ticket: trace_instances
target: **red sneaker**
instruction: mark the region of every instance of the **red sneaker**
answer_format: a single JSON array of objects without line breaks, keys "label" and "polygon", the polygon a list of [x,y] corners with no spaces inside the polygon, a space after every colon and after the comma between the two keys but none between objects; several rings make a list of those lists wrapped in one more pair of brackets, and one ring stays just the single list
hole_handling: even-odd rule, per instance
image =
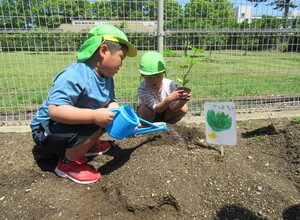
[{"label": "red sneaker", "polygon": [[101,178],[101,174],[88,166],[84,163],[86,163],[88,159],[86,158],[82,158],[81,160],[64,164],[62,162],[63,157],[58,160],[58,164],[54,171],[57,175],[61,177],[68,178],[73,181],[77,183],[84,184],[88,184],[93,183],[97,181]]},{"label": "red sneaker", "polygon": [[105,153],[111,148],[111,144],[108,142],[100,142],[100,140],[97,140],[93,146],[86,152],[85,156],[87,157],[91,156],[95,156],[100,155]]}]

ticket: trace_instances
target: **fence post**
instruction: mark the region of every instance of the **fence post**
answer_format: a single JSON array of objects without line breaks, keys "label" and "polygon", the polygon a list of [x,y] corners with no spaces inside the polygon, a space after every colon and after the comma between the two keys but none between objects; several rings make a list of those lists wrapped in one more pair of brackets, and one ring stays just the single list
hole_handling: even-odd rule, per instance
[{"label": "fence post", "polygon": [[163,28],[164,26],[163,15],[163,11],[164,3],[163,5],[164,0],[158,0],[158,12],[157,29],[157,39],[158,43],[157,48],[158,52],[162,54],[163,52],[163,44],[164,32]]}]

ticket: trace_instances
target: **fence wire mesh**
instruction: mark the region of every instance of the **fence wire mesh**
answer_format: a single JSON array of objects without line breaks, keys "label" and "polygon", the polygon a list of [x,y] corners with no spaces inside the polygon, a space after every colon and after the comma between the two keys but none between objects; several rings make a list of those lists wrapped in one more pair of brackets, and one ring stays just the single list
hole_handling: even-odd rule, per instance
[{"label": "fence wire mesh", "polygon": [[[120,103],[136,107],[138,103],[137,88],[141,80],[139,72],[139,60],[146,51],[158,50],[158,37],[163,37],[163,52],[167,65],[167,77],[177,81],[185,70],[186,60],[184,56],[196,60],[189,74],[189,83],[186,85],[192,89],[192,100],[188,102],[190,113],[203,112],[204,102],[226,101],[235,102],[238,111],[256,111],[289,108],[300,108],[300,14],[298,1],[285,1],[280,5],[273,0],[263,2],[252,0],[196,0],[186,1],[164,0],[163,5],[163,23],[158,22],[158,1],[152,0],[145,1],[129,0],[108,1],[66,0],[45,0],[41,1],[29,0],[2,0],[0,4],[0,52],[1,56],[0,79],[0,122],[28,122],[46,97],[55,75],[76,60],[76,52],[87,37],[88,30],[96,25],[105,24],[112,24],[123,30],[138,50],[138,55],[134,58],[127,58],[115,78],[116,95]],[[193,48],[204,50],[194,54]],[[159,32],[159,25],[163,25],[163,32]]]}]

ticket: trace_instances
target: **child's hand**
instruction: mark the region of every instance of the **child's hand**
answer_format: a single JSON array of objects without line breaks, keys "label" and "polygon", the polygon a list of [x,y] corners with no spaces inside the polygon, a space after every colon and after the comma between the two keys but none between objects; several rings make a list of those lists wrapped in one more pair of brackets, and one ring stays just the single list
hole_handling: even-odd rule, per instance
[{"label": "child's hand", "polygon": [[189,101],[191,97],[191,93],[187,92],[184,92],[183,97],[179,100],[185,101]]},{"label": "child's hand", "polygon": [[190,98],[191,94],[188,92],[184,90],[176,90],[174,91],[170,94],[168,98],[169,98],[170,101],[184,100],[188,101]]},{"label": "child's hand", "polygon": [[191,96],[191,92],[190,94],[191,90],[189,88],[181,89],[178,88],[177,91],[183,91],[182,94],[181,98],[179,99],[182,101],[189,101]]},{"label": "child's hand", "polygon": [[183,90],[175,90],[177,91],[173,91],[168,97],[169,101],[175,101],[180,100],[183,95],[182,92],[183,94]]},{"label": "child's hand", "polygon": [[95,110],[94,123],[102,127],[104,127],[112,123],[112,122],[114,118],[114,113],[110,111],[106,108],[100,108]]}]

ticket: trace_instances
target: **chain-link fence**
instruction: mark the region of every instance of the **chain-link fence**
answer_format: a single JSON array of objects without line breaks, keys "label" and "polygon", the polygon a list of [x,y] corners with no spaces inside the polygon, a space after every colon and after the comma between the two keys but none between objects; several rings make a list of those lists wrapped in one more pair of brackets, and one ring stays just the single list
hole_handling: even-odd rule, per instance
[{"label": "chain-link fence", "polygon": [[151,0],[147,1],[120,0],[116,1],[53,0],[22,0],[8,1],[2,0],[0,4],[0,52],[1,56],[0,79],[0,121],[26,122],[32,118],[36,110],[46,97],[55,75],[61,70],[76,60],[76,52],[87,37],[88,30],[96,25],[109,24],[117,26],[127,34],[129,39],[139,50],[136,58],[127,58],[115,78],[116,94],[120,103],[134,107],[138,104],[137,89],[141,79],[138,71],[140,58],[146,51],[157,50],[164,54],[167,65],[167,77],[179,82],[181,75],[185,73],[188,62],[192,61],[193,65],[188,76],[189,81],[187,85],[192,89],[192,99],[189,103],[190,113],[202,112],[204,103],[210,101],[231,101],[235,103],[238,110],[252,111],[300,107],[300,13],[298,4],[287,1],[282,5],[275,5],[276,1],[272,0],[257,4],[255,0],[199,0],[183,1],[165,0],[164,2]]}]

